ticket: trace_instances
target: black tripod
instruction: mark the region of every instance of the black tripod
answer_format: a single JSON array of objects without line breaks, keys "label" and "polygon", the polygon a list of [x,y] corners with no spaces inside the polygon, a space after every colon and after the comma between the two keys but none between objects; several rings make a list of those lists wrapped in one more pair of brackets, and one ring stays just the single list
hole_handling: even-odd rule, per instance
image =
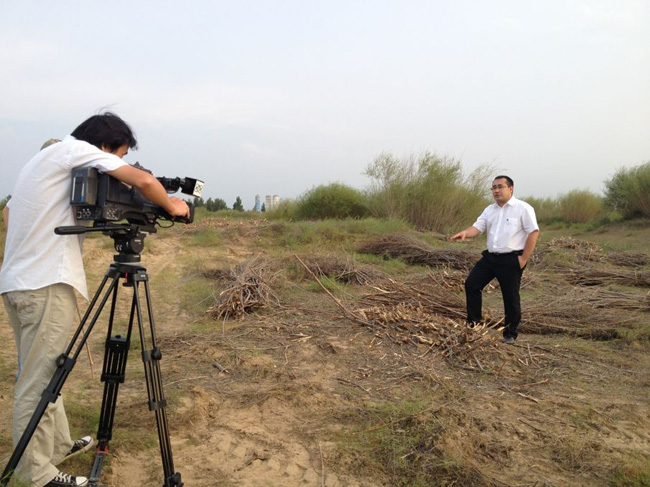
[{"label": "black tripod", "polygon": [[[181,474],[174,469],[160,367],[161,352],[156,343],[156,335],[146,269],[139,264],[146,234],[137,226],[132,224],[116,225],[107,224],[93,227],[59,227],[54,231],[60,235],[80,234],[92,231],[101,231],[113,239],[118,252],[103,279],[80,323],[67,349],[57,360],[57,368],[0,478],[0,485],[6,487],[13,473],[49,404],[56,401],[64,384],[109,298],[111,303],[101,380],[104,384],[104,389],[97,438],[98,444],[88,484],[92,487],[96,486],[108,451],[111,438],[119,385],[124,381],[127,360],[134,320],[137,321],[145,373],[149,409],[155,413],[164,474],[163,487],[182,487]],[[112,334],[118,291],[118,284],[122,278],[123,286],[134,288],[126,337]],[[149,324],[149,337],[143,320],[139,289],[141,282],[144,286],[145,302]],[[145,231],[156,231],[147,227]],[[99,300],[99,306],[93,311]],[[147,341],[151,348],[147,349]]]}]

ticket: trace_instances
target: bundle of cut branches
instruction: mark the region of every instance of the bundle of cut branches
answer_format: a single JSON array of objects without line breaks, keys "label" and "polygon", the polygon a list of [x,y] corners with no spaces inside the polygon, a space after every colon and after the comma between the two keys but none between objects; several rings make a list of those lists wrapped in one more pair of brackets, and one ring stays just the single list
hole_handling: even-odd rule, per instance
[{"label": "bundle of cut branches", "polygon": [[385,280],[370,286],[374,291],[360,298],[359,305],[363,307],[381,306],[390,307],[405,304],[420,308],[431,314],[435,314],[452,319],[463,319],[465,315],[465,306],[464,299],[457,293],[450,292],[448,287],[441,285],[445,278],[433,278],[433,273],[425,278],[402,282],[390,279]]},{"label": "bundle of cut branches", "polygon": [[221,292],[214,305],[207,311],[216,319],[238,318],[255,309],[264,307],[271,303],[278,303],[278,299],[273,293],[269,284],[275,276],[269,270],[268,262],[258,255],[250,260],[231,269],[232,281],[225,290]]},{"label": "bundle of cut branches", "polygon": [[619,284],[640,287],[650,287],[650,271],[632,271],[599,269],[591,267],[577,269],[569,269],[563,272],[565,277],[572,284],[583,286],[596,286],[606,284]]},{"label": "bundle of cut branches", "polygon": [[552,240],[544,245],[536,252],[537,256],[540,260],[549,252],[566,249],[575,252],[575,256],[580,260],[587,261],[593,261],[598,262],[603,259],[603,254],[602,249],[598,245],[594,243],[576,239],[569,237],[560,237]]},{"label": "bundle of cut branches", "polygon": [[[594,293],[581,288],[560,289],[555,293],[542,295],[533,300],[529,300],[525,303],[521,329],[523,333],[540,334],[564,334],[588,338],[601,339],[611,339],[619,336],[619,329],[631,325],[621,321],[620,314],[615,313],[611,307],[597,308],[594,301]],[[634,316],[628,316],[629,321],[634,321]]]},{"label": "bundle of cut branches", "polygon": [[546,244],[546,248],[561,248],[583,250],[587,252],[597,252],[601,251],[600,247],[594,243],[572,238],[573,237],[559,237],[552,240]]},{"label": "bundle of cut branches", "polygon": [[637,294],[601,289],[596,289],[591,296],[586,298],[589,303],[595,308],[600,309],[607,309],[616,308],[634,311],[650,312],[650,292],[646,293],[644,297]]},{"label": "bundle of cut branches", "polygon": [[621,251],[619,252],[611,252],[606,255],[606,260],[614,265],[626,267],[641,267],[650,265],[650,257],[647,253],[641,252]]},{"label": "bundle of cut branches", "polygon": [[325,276],[343,283],[347,283],[366,284],[381,277],[382,273],[370,266],[359,266],[349,257],[343,258],[333,255],[313,258],[305,259],[305,263],[310,271],[317,276]]},{"label": "bundle of cut branches", "polygon": [[450,268],[467,270],[471,269],[479,257],[477,253],[471,251],[461,250],[437,249],[409,235],[396,234],[373,238],[362,243],[357,250],[362,253],[367,253],[386,257],[399,258],[410,264],[434,266],[445,266]]},{"label": "bundle of cut branches", "polygon": [[396,303],[360,308],[355,311],[365,320],[381,325],[393,341],[406,343],[425,344],[436,350],[448,359],[452,359],[467,363],[476,362],[480,367],[482,362],[487,363],[492,360],[486,360],[485,356],[494,353],[496,349],[496,340],[494,336],[489,334],[489,327],[485,325],[470,326],[461,321],[455,321],[430,312],[423,307],[414,304]]}]

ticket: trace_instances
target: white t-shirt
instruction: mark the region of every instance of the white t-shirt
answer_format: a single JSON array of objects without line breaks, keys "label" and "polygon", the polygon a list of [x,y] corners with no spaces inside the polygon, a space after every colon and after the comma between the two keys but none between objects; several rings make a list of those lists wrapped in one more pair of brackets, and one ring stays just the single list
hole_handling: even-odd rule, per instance
[{"label": "white t-shirt", "polygon": [[503,206],[499,206],[496,202],[485,209],[472,226],[476,228],[482,233],[487,230],[487,250],[492,253],[505,253],[523,250],[528,235],[534,231],[539,230],[534,209],[531,205],[512,196]]},{"label": "white t-shirt", "polygon": [[71,172],[74,168],[93,167],[102,172],[109,172],[126,165],[118,156],[105,152],[86,142],[69,137],[40,151],[24,166],[20,173],[8,204],[10,210],[3,265],[0,274],[0,294],[12,291],[31,290],[58,283],[65,283],[75,287],[87,300],[88,294],[81,252],[82,235],[55,235],[54,227],[76,225],[73,209],[70,204],[71,182]]}]

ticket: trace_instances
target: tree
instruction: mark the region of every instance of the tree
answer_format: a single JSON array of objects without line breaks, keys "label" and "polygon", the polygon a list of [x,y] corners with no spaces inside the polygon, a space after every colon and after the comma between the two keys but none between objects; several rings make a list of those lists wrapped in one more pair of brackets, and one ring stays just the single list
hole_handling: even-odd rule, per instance
[{"label": "tree", "polygon": [[195,197],[194,200],[194,204],[196,208],[205,206],[205,203],[202,197]]},{"label": "tree", "polygon": [[240,211],[244,211],[244,208],[240,197],[238,196],[237,195],[235,203],[233,205],[233,210]]},{"label": "tree", "polygon": [[219,198],[215,198],[213,205],[215,209],[212,211],[217,211],[227,209],[228,207],[227,203],[223,199]]},{"label": "tree", "polygon": [[213,201],[212,198],[208,198],[208,199],[205,204],[206,209],[209,211],[213,212],[225,209],[228,207],[226,203],[223,199],[219,198],[215,198]]},{"label": "tree", "polygon": [[4,209],[4,208],[9,200],[11,199],[11,195],[8,195],[8,196],[1,200],[0,201],[0,210]]},{"label": "tree", "polygon": [[261,210],[261,212],[266,212],[266,208],[265,203],[262,203]]}]

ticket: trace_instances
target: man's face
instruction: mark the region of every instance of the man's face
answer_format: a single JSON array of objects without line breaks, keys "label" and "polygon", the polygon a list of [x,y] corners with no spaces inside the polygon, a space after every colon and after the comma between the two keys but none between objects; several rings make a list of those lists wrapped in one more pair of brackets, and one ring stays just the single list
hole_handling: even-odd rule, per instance
[{"label": "man's face", "polygon": [[102,150],[105,152],[111,153],[121,158],[123,158],[127,153],[128,155],[129,146],[128,144],[124,144],[116,149],[117,150],[111,150],[107,147],[106,146],[102,146]]},{"label": "man's face", "polygon": [[507,202],[513,196],[514,188],[513,186],[509,187],[506,178],[500,178],[494,180],[491,187],[493,196],[497,204],[501,206]]}]

